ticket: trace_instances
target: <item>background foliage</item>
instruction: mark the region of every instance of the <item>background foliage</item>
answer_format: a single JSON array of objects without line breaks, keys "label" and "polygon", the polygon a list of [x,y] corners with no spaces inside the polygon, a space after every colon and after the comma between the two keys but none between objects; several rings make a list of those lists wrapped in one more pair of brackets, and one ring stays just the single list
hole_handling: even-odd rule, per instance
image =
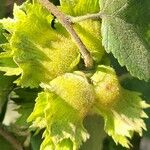
[{"label": "background foliage", "polygon": [[[16,80],[16,76],[10,76],[12,77],[4,76],[4,72],[0,72],[0,130],[1,134],[4,131],[10,135],[17,141],[19,142],[21,146],[28,150],[39,150],[40,146],[42,142],[42,135],[43,131],[40,131],[35,134],[36,132],[28,129],[29,124],[26,121],[28,117],[32,111],[34,107],[35,100],[39,92],[43,90],[40,88],[21,88],[12,82]],[[84,121],[84,125],[92,137],[88,141],[82,145],[81,150],[101,150],[99,149],[108,150],[126,150],[120,145],[116,146],[116,145],[112,139],[105,134],[103,127],[104,123],[102,118],[96,115],[94,117],[88,116]],[[148,103],[150,103],[150,82],[146,82],[130,76],[127,71],[125,67],[121,67],[117,60],[116,60],[112,54],[108,54],[108,60],[103,60],[111,64],[112,67],[116,69],[117,74],[120,78],[121,84],[124,88],[142,93],[142,98]],[[143,136],[141,138],[139,135],[135,134],[132,139],[131,142],[133,146],[129,150],[136,150],[141,149],[141,143],[145,138],[150,139],[150,119],[145,119],[148,131],[145,131]],[[10,1],[0,0],[0,18],[12,16],[12,10],[14,1]],[[4,150],[13,150],[14,148],[12,144],[0,134],[0,148]],[[0,33],[0,44],[7,40]],[[51,0],[56,5],[60,4],[58,0]],[[112,53],[117,56],[117,52],[114,46]],[[146,113],[150,116],[150,109],[146,109]],[[21,114],[24,114],[19,118],[16,122],[16,118]],[[75,27],[81,32],[79,26]],[[15,1],[20,4],[22,1]],[[128,12],[127,16],[132,12]],[[137,74],[136,70],[133,74]],[[113,20],[106,20],[111,22]],[[117,28],[116,24],[113,26]],[[107,21],[105,25],[107,27]],[[143,76],[139,77],[143,79]],[[112,51],[108,49],[107,51]],[[4,62],[0,62],[1,64]],[[22,84],[20,81],[20,85]],[[109,10],[106,9],[105,11]],[[124,62],[121,63],[124,64]],[[135,8],[136,10],[136,5]],[[143,15],[145,14],[140,14]],[[115,33],[118,34],[120,33]],[[113,33],[112,36],[113,38]],[[96,56],[95,59],[96,61]],[[145,150],[147,149],[142,149]]]}]

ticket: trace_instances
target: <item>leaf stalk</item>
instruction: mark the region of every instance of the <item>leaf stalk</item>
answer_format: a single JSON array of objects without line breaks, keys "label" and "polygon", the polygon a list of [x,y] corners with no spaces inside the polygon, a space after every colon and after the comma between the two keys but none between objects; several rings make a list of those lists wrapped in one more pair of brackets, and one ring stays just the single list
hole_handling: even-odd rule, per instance
[{"label": "leaf stalk", "polygon": [[68,16],[71,22],[74,23],[79,22],[90,19],[95,20],[97,20],[103,17],[105,15],[101,12],[97,13],[91,14],[85,14],[87,15],[72,17],[74,16]]}]

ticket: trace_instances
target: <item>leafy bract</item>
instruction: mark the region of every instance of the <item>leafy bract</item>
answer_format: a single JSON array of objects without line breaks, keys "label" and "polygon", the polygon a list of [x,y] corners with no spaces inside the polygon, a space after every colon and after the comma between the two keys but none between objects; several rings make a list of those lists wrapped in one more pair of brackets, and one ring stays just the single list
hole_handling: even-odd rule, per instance
[{"label": "leafy bract", "polygon": [[32,127],[46,128],[45,132],[43,136],[44,140],[41,146],[41,150],[45,150],[46,147],[51,147],[51,149],[58,149],[59,145],[63,143],[63,140],[71,140],[71,144],[68,149],[75,149],[81,145],[82,141],[84,141],[88,138],[88,134],[85,129],[84,129],[82,124],[82,120],[78,114],[78,112],[65,102],[62,98],[57,95],[53,93],[48,92],[44,92],[39,94],[38,98],[36,100],[36,104],[34,110],[30,116],[29,115],[28,121],[33,121],[33,123]]},{"label": "leafy bract", "polygon": [[3,52],[0,53],[0,70],[6,73],[5,74],[5,75],[10,76],[16,75],[20,75],[22,71],[20,67],[19,69],[17,65],[14,61],[13,58],[13,53],[12,55],[10,44],[6,43],[2,44],[1,45],[2,49],[3,47]]},{"label": "leafy bract", "polygon": [[[91,53],[93,57],[93,58],[96,62],[100,62],[102,57],[104,53],[104,48],[102,47],[101,40],[101,33],[99,29],[101,26],[101,22],[98,20],[87,20],[77,23],[75,23],[74,26],[73,26],[76,31],[83,42],[86,46],[86,47]],[[61,6],[60,7],[62,11],[69,15],[73,16],[77,16],[86,15],[86,14],[99,12],[99,0],[61,0],[60,1]]]},{"label": "leafy bract", "polygon": [[89,13],[94,13],[99,11],[99,0],[91,1],[93,0],[60,0],[61,9],[67,14],[73,16],[78,16],[85,15]]},{"label": "leafy bract", "polygon": [[[0,24],[0,44],[4,43],[6,40],[3,34],[4,32],[2,28],[2,24]],[[0,50],[1,52],[1,48]]]},{"label": "leafy bract", "polygon": [[146,118],[148,117],[144,111],[142,110],[149,107],[150,107],[150,105],[146,104],[146,102],[141,99],[139,93],[127,90],[123,88],[119,85],[119,81],[116,75],[114,70],[110,67],[103,66],[99,66],[97,72],[92,76],[92,80],[95,87],[96,96],[97,96],[95,105],[96,109],[95,108],[96,112],[103,116],[105,121],[105,130],[108,135],[112,136],[115,142],[120,144],[125,147],[129,147],[130,145],[129,139],[132,138],[134,131],[138,133],[142,136],[142,129],[146,130],[146,127],[143,119],[141,118]]},{"label": "leafy bract", "polygon": [[150,16],[150,1],[148,0],[139,1],[135,0],[101,0],[100,3],[101,11],[103,15],[102,16],[102,29],[101,27],[102,35],[103,39],[102,42],[107,52],[112,52],[114,56],[118,59],[119,63],[123,66],[125,65],[132,75],[139,78],[139,79],[143,79],[147,81],[150,79],[150,40],[149,36]]},{"label": "leafy bract", "polygon": [[79,75],[78,74],[66,73],[65,75],[61,76],[58,77],[51,81],[49,85],[43,85],[43,87],[48,89],[49,90],[54,92],[67,102],[71,106],[75,109],[79,111],[77,112],[81,115],[80,116],[84,117],[87,113],[92,105],[95,99],[95,95],[93,87],[88,82],[85,76]]},{"label": "leafy bract", "polygon": [[[42,82],[48,82],[57,76],[64,73],[64,72],[68,72],[72,70],[78,63],[80,59],[78,49],[72,41],[69,35],[65,29],[57,22],[57,29],[54,29],[50,26],[53,19],[52,15],[40,5],[36,3],[34,4],[26,3],[21,6],[14,6],[14,19],[4,19],[0,21],[2,24],[4,29],[10,33],[8,43],[3,46],[7,51],[0,54],[0,61],[4,60],[3,64],[0,68],[1,71],[6,71],[6,75],[12,75],[13,73],[16,75],[21,75],[19,79],[15,82],[19,85],[26,87],[37,87]],[[13,63],[13,66],[9,65]]]},{"label": "leafy bract", "polygon": [[[123,80],[122,83],[123,87],[127,88],[128,90],[132,90],[142,93],[142,98],[144,98],[147,103],[150,103],[150,91],[149,93],[150,89],[150,82],[147,82],[143,81],[133,78],[127,78]],[[147,130],[144,134],[143,136],[147,136],[150,137],[150,128],[149,123],[150,125],[150,119],[146,119],[145,121],[147,126]],[[150,109],[147,109],[146,112],[149,117],[150,115]]]},{"label": "leafy bract", "polygon": [[41,146],[41,150],[45,150],[48,146],[49,149],[56,149],[60,150],[63,149],[74,150],[78,149],[81,145],[89,136],[87,132],[84,128],[82,123],[84,118],[88,113],[95,99],[95,95],[94,90],[88,82],[85,76],[82,76],[78,74],[67,73],[54,79],[48,84],[42,84],[42,86],[45,90],[45,92],[40,93],[36,101],[35,107],[28,119],[28,121],[32,121],[32,127],[47,128],[43,134],[44,140]]}]

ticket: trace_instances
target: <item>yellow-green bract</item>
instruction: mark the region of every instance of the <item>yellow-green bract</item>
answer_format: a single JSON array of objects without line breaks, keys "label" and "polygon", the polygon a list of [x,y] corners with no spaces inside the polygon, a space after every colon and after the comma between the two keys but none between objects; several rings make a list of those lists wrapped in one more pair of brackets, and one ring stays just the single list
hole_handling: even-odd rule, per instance
[{"label": "yellow-green bract", "polygon": [[45,137],[44,141],[41,147],[42,150],[46,147],[52,147],[52,149],[57,149],[60,145],[64,145],[63,142],[67,140],[67,141],[72,144],[67,145],[72,147],[67,148],[70,150],[72,149],[74,150],[78,149],[81,145],[82,141],[86,141],[86,140],[89,136],[82,124],[83,120],[88,114],[93,104],[95,99],[95,95],[93,87],[88,82],[86,78],[76,74],[68,73],[66,74],[58,77],[53,80],[48,84],[42,84],[42,86],[45,90],[45,92],[40,93],[36,101],[35,107],[33,111],[28,119],[28,121],[33,121],[32,127],[46,128],[46,130],[43,136]]},{"label": "yellow-green bract", "polygon": [[103,66],[99,66],[97,69],[96,73],[91,78],[95,88],[96,96],[95,108],[95,112],[103,116],[104,118],[105,124],[104,128],[107,134],[111,136],[113,136],[112,137],[116,143],[128,148],[131,145],[129,141],[132,137],[134,132],[138,132],[141,137],[142,135],[142,129],[146,130],[146,126],[143,119],[148,117],[144,111],[142,110],[149,107],[150,107],[147,103],[140,98],[140,93],[135,92],[124,89],[119,83],[119,80],[114,70],[110,67]]}]

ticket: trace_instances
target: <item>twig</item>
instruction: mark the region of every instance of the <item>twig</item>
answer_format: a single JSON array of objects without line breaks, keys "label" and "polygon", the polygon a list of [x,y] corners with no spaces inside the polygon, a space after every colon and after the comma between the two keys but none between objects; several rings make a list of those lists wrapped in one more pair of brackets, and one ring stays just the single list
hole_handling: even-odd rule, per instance
[{"label": "twig", "polygon": [[103,17],[105,15],[101,12],[93,14],[87,14],[82,16],[78,16],[74,17],[70,16],[69,17],[72,23],[80,22],[88,19],[97,20]]},{"label": "twig", "polygon": [[57,7],[52,3],[47,0],[40,0],[41,4],[56,17],[60,23],[64,26],[71,36],[79,49],[82,56],[84,60],[85,65],[87,68],[91,68],[93,65],[93,60],[91,56],[89,51],[88,51],[78,35],[77,34],[75,30],[73,29],[72,24],[72,23],[66,15],[59,11]]},{"label": "twig", "polygon": [[0,135],[4,138],[13,146],[15,150],[23,150],[23,148],[21,144],[11,133],[4,129],[5,128],[1,125],[3,124],[0,124]]}]

